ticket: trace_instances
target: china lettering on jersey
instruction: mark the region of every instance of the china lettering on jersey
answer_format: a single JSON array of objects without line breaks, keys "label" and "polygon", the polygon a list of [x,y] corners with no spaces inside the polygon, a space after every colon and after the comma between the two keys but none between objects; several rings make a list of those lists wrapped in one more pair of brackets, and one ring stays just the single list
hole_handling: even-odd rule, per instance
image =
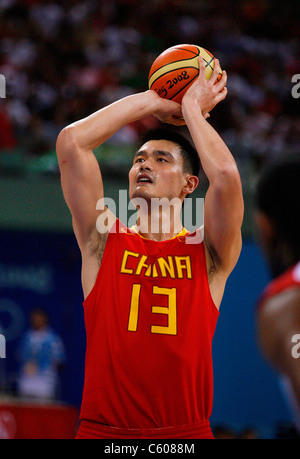
[{"label": "china lettering on jersey", "polygon": [[94,287],[84,302],[85,323],[87,332],[87,342],[84,391],[80,418],[107,425],[125,428],[153,428],[193,424],[208,419],[211,413],[213,391],[211,345],[218,316],[218,311],[211,298],[207,275],[204,245],[202,241],[197,244],[187,244],[187,238],[194,237],[186,231],[169,240],[158,242],[143,238],[117,220],[115,231],[110,232]]}]

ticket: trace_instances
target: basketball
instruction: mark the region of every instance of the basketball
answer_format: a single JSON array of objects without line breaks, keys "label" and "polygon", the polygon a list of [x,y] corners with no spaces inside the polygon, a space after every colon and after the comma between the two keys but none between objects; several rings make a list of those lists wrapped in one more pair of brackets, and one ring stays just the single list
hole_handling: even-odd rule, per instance
[{"label": "basketball", "polygon": [[[213,71],[215,63],[215,58],[210,52],[200,46],[187,44],[181,44],[169,48],[159,55],[152,64],[148,77],[149,89],[154,90],[160,97],[172,100],[180,104],[185,93],[199,75],[199,54],[204,59],[205,65],[205,78],[209,79]],[[216,81],[219,81],[222,75],[221,68],[218,77]]]}]

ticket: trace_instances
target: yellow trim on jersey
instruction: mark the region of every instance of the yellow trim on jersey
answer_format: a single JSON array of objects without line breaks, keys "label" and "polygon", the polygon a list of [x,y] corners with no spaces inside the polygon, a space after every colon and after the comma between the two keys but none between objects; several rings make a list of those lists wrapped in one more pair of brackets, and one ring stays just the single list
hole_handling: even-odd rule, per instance
[{"label": "yellow trim on jersey", "polygon": [[[185,236],[188,232],[183,226],[182,230],[173,237],[167,240],[171,240],[176,238],[179,237]],[[147,238],[143,236],[136,230],[135,225],[134,225],[129,229],[133,231],[143,239],[148,240],[153,240],[148,238]]]}]

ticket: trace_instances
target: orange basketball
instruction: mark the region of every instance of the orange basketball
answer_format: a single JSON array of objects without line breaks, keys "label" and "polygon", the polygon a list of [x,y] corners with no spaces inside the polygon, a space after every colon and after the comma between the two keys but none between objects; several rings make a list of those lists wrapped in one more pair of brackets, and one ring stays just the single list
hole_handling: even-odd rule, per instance
[{"label": "orange basketball", "polygon": [[[156,58],[151,67],[148,79],[149,89],[156,91],[160,97],[172,100],[176,102],[181,103],[184,94],[199,75],[199,55],[201,55],[205,63],[205,78],[209,79],[213,71],[215,63],[214,56],[208,51],[200,46],[187,44],[180,44],[167,49]],[[222,74],[221,68],[216,82],[221,78]]]}]

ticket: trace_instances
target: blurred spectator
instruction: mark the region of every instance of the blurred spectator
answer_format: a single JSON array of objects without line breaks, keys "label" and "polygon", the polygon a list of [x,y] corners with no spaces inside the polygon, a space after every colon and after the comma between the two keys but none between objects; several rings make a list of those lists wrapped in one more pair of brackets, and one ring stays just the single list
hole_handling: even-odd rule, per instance
[{"label": "blurred spectator", "polygon": [[[196,43],[212,51],[221,60],[221,66],[228,71],[228,95],[225,105],[215,111],[210,121],[223,136],[236,157],[243,179],[249,182],[248,165],[254,166],[254,171],[259,171],[266,160],[283,152],[293,152],[300,148],[299,115],[299,100],[292,97],[292,76],[300,73],[299,29],[298,24],[299,3],[293,0],[287,3],[252,0],[242,2],[213,0],[208,3],[173,0],[140,1],[136,0],[105,0],[97,3],[90,0],[76,0],[71,2],[52,0],[19,1],[1,0],[0,5],[0,71],[7,79],[6,121],[12,124],[17,146],[22,147],[27,155],[34,158],[54,150],[57,136],[62,127],[130,93],[147,89],[148,72],[153,61],[165,48],[180,43]],[[117,147],[135,142],[143,125],[139,124],[124,130],[112,140]]]},{"label": "blurred spectator", "polygon": [[43,309],[37,308],[30,313],[30,327],[22,339],[19,352],[20,356],[20,372],[18,380],[18,392],[19,396],[33,398],[41,400],[52,400],[58,397],[59,372],[65,362],[65,350],[61,338],[49,327],[47,314]]},{"label": "blurred spectator", "polygon": [[214,427],[213,432],[215,439],[237,439],[236,434],[233,429],[225,425],[218,425]]},{"label": "blurred spectator", "polygon": [[259,436],[255,428],[251,427],[246,427],[248,428],[244,428],[240,433],[239,432],[238,439],[258,439],[259,437]]}]

